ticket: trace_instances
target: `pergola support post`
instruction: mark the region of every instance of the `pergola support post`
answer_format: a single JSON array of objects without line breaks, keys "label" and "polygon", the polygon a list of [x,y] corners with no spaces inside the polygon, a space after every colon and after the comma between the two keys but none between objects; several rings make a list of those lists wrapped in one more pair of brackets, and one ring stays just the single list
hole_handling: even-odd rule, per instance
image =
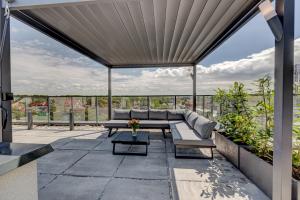
[{"label": "pergola support post", "polygon": [[276,0],[276,10],[283,27],[283,38],[279,41],[275,41],[275,96],[274,100],[275,105],[274,116],[274,131],[273,176],[273,189],[272,200],[287,200],[291,199],[291,188],[292,166],[292,136],[293,114],[293,82],[294,60],[294,0]]},{"label": "pergola support post", "polygon": [[[6,33],[4,40],[4,44],[3,51],[2,60],[0,64],[0,93],[1,91],[0,100],[0,105],[2,106],[0,114],[0,141],[11,142],[12,140],[12,123],[11,102],[10,100],[4,101],[3,102],[2,95],[4,94],[11,93],[11,72],[10,51],[10,22],[8,18]],[[1,7],[0,10],[0,37],[1,39],[4,31],[5,19],[6,18],[4,15],[5,13],[5,9]],[[6,125],[7,126],[3,127],[3,122],[6,121]],[[2,0],[0,0],[1,6],[2,4]]]},{"label": "pergola support post", "polygon": [[111,82],[111,67],[108,67],[108,120],[111,120],[112,118],[112,97]]},{"label": "pergola support post", "polygon": [[196,88],[197,72],[197,67],[195,64],[193,67],[193,77],[192,75],[193,83],[193,111],[196,112],[196,100],[197,102],[196,97]]}]

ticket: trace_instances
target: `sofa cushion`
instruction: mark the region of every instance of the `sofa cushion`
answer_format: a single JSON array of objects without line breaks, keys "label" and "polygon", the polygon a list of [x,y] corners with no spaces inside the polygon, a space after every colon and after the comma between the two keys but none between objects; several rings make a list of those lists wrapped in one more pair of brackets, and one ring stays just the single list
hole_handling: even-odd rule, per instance
[{"label": "sofa cushion", "polygon": [[189,127],[193,128],[196,121],[199,115],[195,112],[192,112],[189,116],[187,120],[187,123],[191,126]]},{"label": "sofa cushion", "polygon": [[192,112],[193,111],[187,110],[186,110],[184,114],[184,118],[186,122],[188,119],[188,118]]},{"label": "sofa cushion", "polygon": [[184,118],[184,110],[169,110],[167,111],[168,115],[168,120],[183,120]]},{"label": "sofa cushion", "polygon": [[103,124],[105,128],[127,128],[128,126],[128,120],[112,120],[104,122],[104,124]]},{"label": "sofa cushion", "polygon": [[170,129],[174,128],[176,124],[184,122],[183,120],[173,120],[169,121],[169,123]]},{"label": "sofa cushion", "polygon": [[169,127],[169,122],[166,120],[140,120],[140,128],[156,128],[165,129],[169,129],[170,125]]},{"label": "sofa cushion", "polygon": [[184,122],[180,122],[182,123],[173,124],[171,131],[173,139],[173,143],[176,145],[202,147],[215,147],[215,145],[212,139],[204,139],[199,136],[196,132],[187,125],[188,124]]},{"label": "sofa cushion", "polygon": [[167,120],[167,111],[165,110],[149,110],[149,119],[152,120]]},{"label": "sofa cushion", "polygon": [[148,118],[148,110],[142,110],[132,109],[131,112],[131,117],[132,119],[147,120]]},{"label": "sofa cushion", "polygon": [[113,113],[113,119],[118,120],[129,120],[130,118],[130,110],[115,109]]},{"label": "sofa cushion", "polygon": [[201,138],[206,139],[210,138],[212,134],[212,132],[217,123],[206,118],[202,116],[198,116],[197,120],[196,121],[194,126],[194,130],[198,133]]}]

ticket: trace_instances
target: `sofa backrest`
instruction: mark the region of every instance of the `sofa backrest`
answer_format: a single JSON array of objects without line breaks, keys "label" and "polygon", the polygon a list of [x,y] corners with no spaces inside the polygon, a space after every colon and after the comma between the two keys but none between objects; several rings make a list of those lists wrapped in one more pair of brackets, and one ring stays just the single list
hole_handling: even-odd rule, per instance
[{"label": "sofa backrest", "polygon": [[150,109],[149,112],[149,119],[152,120],[167,120],[168,118],[168,114],[166,110],[156,110]]},{"label": "sofa backrest", "polygon": [[[150,119],[151,120],[185,120],[186,111],[184,110],[160,110],[152,109],[148,110],[132,109],[131,110],[125,109],[115,109],[112,115],[112,119],[117,120],[128,120],[133,119],[146,120]],[[188,111],[188,116],[193,112],[189,111]]]},{"label": "sofa backrest", "polygon": [[167,112],[168,116],[168,120],[184,120],[184,116],[185,110],[168,110]]},{"label": "sofa backrest", "polygon": [[206,139],[210,138],[215,127],[217,123],[208,119],[204,117],[199,115],[194,125],[194,130],[198,133],[201,138]]},{"label": "sofa backrest", "polygon": [[149,118],[149,114],[148,112],[150,111],[146,110],[132,109],[131,112],[131,119],[146,120],[150,119]]},{"label": "sofa backrest", "polygon": [[186,120],[190,127],[193,128],[194,128],[195,123],[198,117],[198,114],[196,112],[192,112],[188,117],[188,119]]},{"label": "sofa backrest", "polygon": [[190,110],[186,110],[184,113],[184,117],[185,121],[187,121],[189,116],[190,116],[191,113],[192,115],[192,111]]},{"label": "sofa backrest", "polygon": [[112,119],[113,118],[115,120],[130,120],[131,116],[130,114],[130,110],[116,109],[115,109],[113,113]]}]

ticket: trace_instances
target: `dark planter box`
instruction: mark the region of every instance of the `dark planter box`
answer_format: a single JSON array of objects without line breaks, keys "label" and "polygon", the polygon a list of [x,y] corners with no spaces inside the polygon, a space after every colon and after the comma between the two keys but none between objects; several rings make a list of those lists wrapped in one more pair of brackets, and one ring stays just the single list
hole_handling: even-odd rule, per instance
[{"label": "dark planter box", "polygon": [[[234,165],[242,172],[269,197],[272,198],[272,192],[273,166],[269,163],[249,151],[244,147],[240,145],[236,144],[221,134],[215,131],[215,141],[218,151],[229,161]],[[300,181],[292,178],[292,200],[300,200]]]},{"label": "dark planter box", "polygon": [[297,180],[293,178],[292,181],[292,200],[300,200],[300,181]]},{"label": "dark planter box", "polygon": [[240,146],[240,170],[270,198],[272,197],[272,178],[273,166],[269,163],[260,158],[254,154],[250,152],[244,148]]},{"label": "dark planter box", "polygon": [[215,134],[215,141],[217,148],[217,149],[221,154],[225,156],[227,160],[229,160],[232,164],[238,168],[239,168],[239,145],[236,144],[221,134],[217,132]]}]

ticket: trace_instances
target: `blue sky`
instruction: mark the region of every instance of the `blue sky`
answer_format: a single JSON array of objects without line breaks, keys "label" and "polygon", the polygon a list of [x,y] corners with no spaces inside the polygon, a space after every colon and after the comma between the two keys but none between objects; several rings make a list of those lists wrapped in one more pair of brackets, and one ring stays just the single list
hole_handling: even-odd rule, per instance
[{"label": "blue sky", "polygon": [[[107,94],[107,69],[96,62],[72,50],[16,20],[12,19],[11,24],[12,60],[12,88],[14,93],[19,94],[71,95],[69,94],[88,95],[103,95]],[[242,81],[251,89],[253,86],[252,82],[265,74],[273,74],[273,53],[274,39],[263,17],[259,14],[216,50],[202,61],[198,64],[197,94],[213,94],[216,88],[221,87],[227,87],[234,81]],[[190,69],[183,68],[169,69],[163,68],[161,69],[154,68],[150,69],[137,69],[113,70],[113,94],[124,95],[167,94],[187,94],[192,94],[192,83],[189,75]],[[296,17],[295,38],[300,38],[300,2],[296,0]],[[300,63],[300,40],[296,40],[295,45],[295,59],[296,63]]]}]

